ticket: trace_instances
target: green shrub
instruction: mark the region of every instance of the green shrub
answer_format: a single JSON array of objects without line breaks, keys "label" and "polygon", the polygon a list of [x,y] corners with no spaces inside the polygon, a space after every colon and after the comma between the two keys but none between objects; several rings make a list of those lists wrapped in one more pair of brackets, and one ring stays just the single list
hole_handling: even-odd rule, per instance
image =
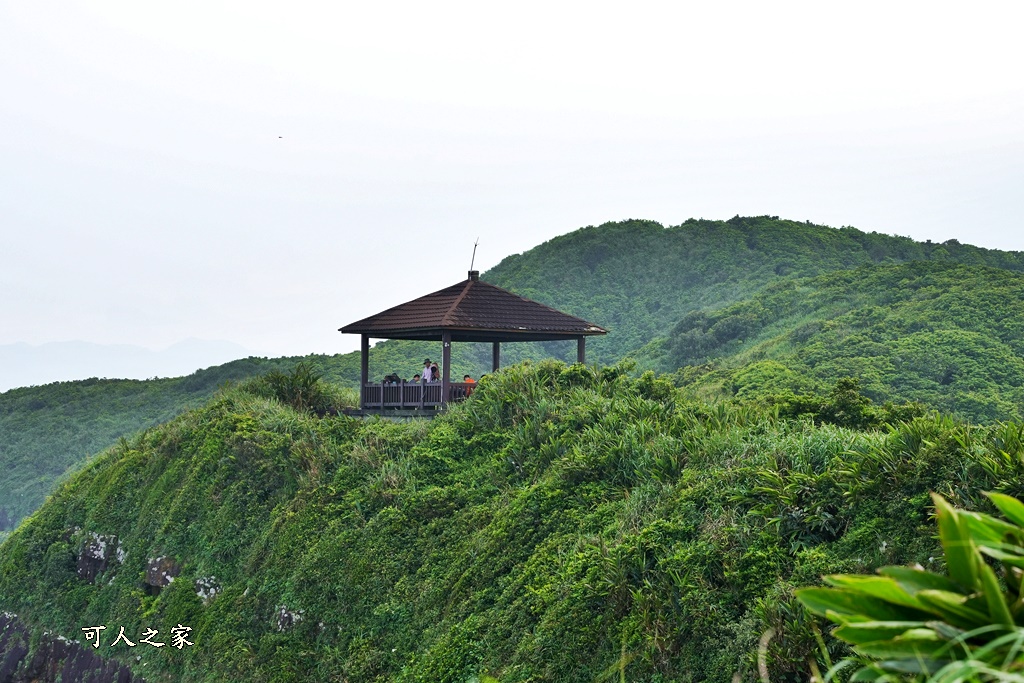
[{"label": "green shrub", "polygon": [[252,393],[262,397],[275,399],[301,412],[313,413],[321,416],[338,413],[342,407],[353,404],[351,397],[325,383],[320,374],[308,360],[297,363],[291,373],[274,370],[247,383],[244,388]]}]

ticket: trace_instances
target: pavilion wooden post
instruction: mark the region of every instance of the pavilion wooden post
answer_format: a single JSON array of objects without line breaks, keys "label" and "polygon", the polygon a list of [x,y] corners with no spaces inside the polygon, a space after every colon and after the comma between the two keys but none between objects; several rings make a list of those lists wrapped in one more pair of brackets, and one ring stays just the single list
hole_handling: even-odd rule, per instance
[{"label": "pavilion wooden post", "polygon": [[451,349],[451,332],[446,330],[442,332],[442,342],[443,346],[442,353],[442,387],[441,406],[445,406],[448,400],[448,394],[450,386],[450,371]]},{"label": "pavilion wooden post", "polygon": [[585,336],[577,336],[577,362],[581,364],[585,364]]},{"label": "pavilion wooden post", "polygon": [[369,346],[369,336],[366,334],[361,334],[361,381],[359,390],[360,400],[360,409],[365,408],[365,400],[366,388],[369,378],[368,358]]},{"label": "pavilion wooden post", "polygon": [[492,347],[492,372],[497,371],[500,366],[500,342],[494,341]]}]

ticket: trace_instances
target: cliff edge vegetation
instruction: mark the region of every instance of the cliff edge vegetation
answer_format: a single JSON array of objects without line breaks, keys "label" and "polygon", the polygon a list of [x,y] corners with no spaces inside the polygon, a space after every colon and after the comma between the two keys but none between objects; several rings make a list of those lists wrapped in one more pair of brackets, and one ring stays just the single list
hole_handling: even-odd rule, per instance
[{"label": "cliff edge vegetation", "polygon": [[[792,587],[814,584],[822,574],[867,573],[882,565],[914,563],[941,569],[942,557],[929,523],[931,490],[974,510],[988,505],[979,490],[1023,494],[1024,431],[1018,423],[979,426],[933,414],[916,417],[849,396],[849,387],[822,397],[816,410],[788,417],[768,406],[696,402],[651,373],[631,377],[624,366],[599,369],[548,362],[510,367],[485,379],[469,399],[435,420],[401,423],[323,415],[281,401],[264,383],[232,388],[168,423],[117,444],[71,478],[0,547],[0,609],[16,613],[29,625],[81,640],[83,626],[107,625],[103,649],[152,681],[462,681],[484,673],[503,681],[681,680],[754,679],[758,641],[771,628],[766,661],[774,681],[806,681],[811,660],[822,657],[810,619],[795,603]],[[190,627],[193,645],[179,649],[109,647],[120,625],[132,636],[151,628],[166,635],[178,625]],[[843,646],[829,641],[834,660]]]}]

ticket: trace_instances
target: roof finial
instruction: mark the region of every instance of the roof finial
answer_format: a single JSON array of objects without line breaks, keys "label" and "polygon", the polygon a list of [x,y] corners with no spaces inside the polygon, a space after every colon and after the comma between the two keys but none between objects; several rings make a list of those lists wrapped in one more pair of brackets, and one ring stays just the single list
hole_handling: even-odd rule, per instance
[{"label": "roof finial", "polygon": [[474,270],[473,266],[475,262],[475,255],[476,251],[479,241],[479,236],[474,244],[473,252],[468,278],[473,281],[479,281],[479,275],[478,271]]}]

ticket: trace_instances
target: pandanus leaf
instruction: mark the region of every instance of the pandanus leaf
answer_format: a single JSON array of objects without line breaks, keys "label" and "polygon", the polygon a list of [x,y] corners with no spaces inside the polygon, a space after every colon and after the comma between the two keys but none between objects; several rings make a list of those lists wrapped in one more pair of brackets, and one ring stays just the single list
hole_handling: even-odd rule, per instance
[{"label": "pandanus leaf", "polygon": [[824,616],[831,621],[837,624],[861,623],[863,622],[876,621],[872,618],[861,614],[840,614],[830,609],[825,612]]},{"label": "pandanus leaf", "polygon": [[977,587],[974,571],[975,565],[973,556],[974,552],[969,536],[966,532],[965,525],[960,520],[956,510],[943,498],[937,494],[932,494],[935,507],[940,540],[945,554],[948,569],[952,579],[970,590]]},{"label": "pandanus leaf", "polygon": [[985,514],[970,512],[958,511],[958,517],[965,526],[971,538],[975,545],[991,544],[1002,545],[1007,538],[1016,539],[1020,534],[1020,528],[1012,524]]},{"label": "pandanus leaf", "polygon": [[1007,565],[1015,567],[1024,568],[1024,554],[1020,554],[1007,552],[1003,549],[988,547],[980,547],[979,551],[986,555],[1002,562]]},{"label": "pandanus leaf", "polygon": [[869,683],[877,680],[886,674],[879,668],[865,667],[854,673],[850,680],[853,683]]},{"label": "pandanus leaf", "polygon": [[[887,672],[893,672],[915,674],[933,674],[940,670],[949,663],[949,661],[919,658],[909,658],[898,660],[889,660],[878,662],[875,666]],[[892,677],[887,677],[885,681],[892,681]],[[851,681],[855,681],[855,676]]]},{"label": "pandanus leaf", "polygon": [[905,591],[913,595],[922,590],[939,590],[949,592],[966,592],[962,587],[947,577],[931,572],[909,567],[887,566],[877,569],[881,575],[895,579]]},{"label": "pandanus leaf", "polygon": [[922,613],[918,610],[887,602],[874,597],[842,589],[832,588],[805,588],[795,591],[796,596],[805,607],[813,613],[833,619],[837,616],[844,621],[846,616],[857,617],[863,616],[875,621],[908,621],[919,620]]},{"label": "pandanus leaf", "polygon": [[986,601],[991,619],[997,623],[1009,627],[1014,627],[1014,621],[1004,597],[1000,586],[992,568],[986,564],[982,558],[978,555],[976,572]]},{"label": "pandanus leaf", "polygon": [[926,660],[947,659],[952,659],[952,656],[945,657],[950,645],[945,640],[927,640],[923,638],[908,638],[910,639],[884,640],[874,643],[865,643],[854,648],[861,654],[882,659],[916,659],[921,658]]},{"label": "pandanus leaf", "polygon": [[884,600],[888,602],[919,610],[925,610],[924,606],[911,594],[904,590],[895,579],[883,576],[857,575],[833,575],[824,577],[825,582],[837,588],[841,588]]},{"label": "pandanus leaf", "polygon": [[967,606],[967,599],[963,594],[936,590],[925,590],[917,593],[917,597],[928,610],[950,624],[962,629],[969,630],[983,626],[989,623],[989,618],[987,614]]},{"label": "pandanus leaf", "polygon": [[992,502],[1000,511],[1005,517],[1018,526],[1024,526],[1024,504],[1012,497],[1004,494],[993,492],[987,492],[986,494]]},{"label": "pandanus leaf", "polygon": [[848,623],[837,628],[833,631],[833,635],[849,643],[856,645],[872,642],[890,640],[902,635],[909,630],[927,627],[924,621],[870,621],[870,622]]},{"label": "pandanus leaf", "polygon": [[967,632],[944,622],[938,621],[930,621],[926,623],[927,627],[932,629],[941,637],[947,640],[952,640],[962,638]]},{"label": "pandanus leaf", "polygon": [[889,640],[866,643],[857,645],[855,649],[862,654],[884,660],[915,659],[924,658],[933,659],[949,652],[950,643],[937,637],[935,633],[929,629],[918,629],[907,632],[907,635]]},{"label": "pandanus leaf", "polygon": [[[893,674],[932,675],[938,673],[946,681],[957,675],[952,664],[966,657],[974,661],[1006,664],[1024,657],[1024,629],[1015,625],[1014,612],[1024,620],[1024,596],[1020,596],[1024,566],[1024,504],[1003,494],[987,494],[1010,522],[979,513],[956,510],[943,497],[933,494],[940,541],[944,550],[949,577],[910,567],[884,567],[878,570],[880,576],[840,575],[824,577],[833,588],[804,589],[796,592],[799,599],[811,612],[822,614],[840,626],[832,633],[853,646],[860,656],[875,660],[852,676],[851,682],[889,680]],[[1000,561],[1006,574],[1008,590],[1001,586],[995,570],[985,557]]]}]

